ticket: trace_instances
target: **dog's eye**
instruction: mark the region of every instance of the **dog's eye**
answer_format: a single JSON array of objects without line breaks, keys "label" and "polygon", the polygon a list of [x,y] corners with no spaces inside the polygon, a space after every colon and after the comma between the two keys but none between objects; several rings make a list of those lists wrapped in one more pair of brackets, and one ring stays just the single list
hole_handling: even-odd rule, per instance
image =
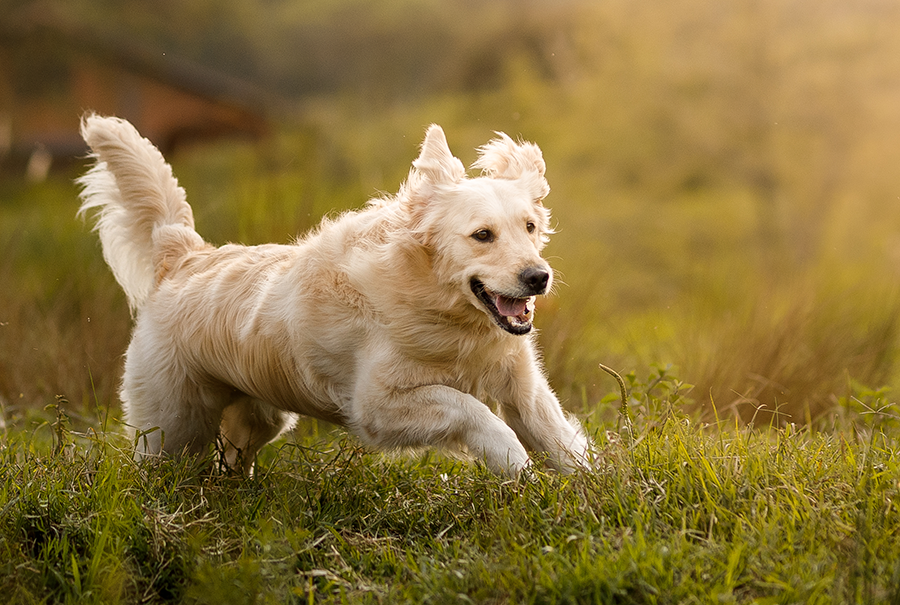
[{"label": "dog's eye", "polygon": [[534,222],[529,221],[526,225],[527,232],[530,234],[534,233],[536,226]]},{"label": "dog's eye", "polygon": [[472,234],[473,238],[480,242],[492,242],[495,238],[495,237],[492,231],[488,229],[481,229]]}]

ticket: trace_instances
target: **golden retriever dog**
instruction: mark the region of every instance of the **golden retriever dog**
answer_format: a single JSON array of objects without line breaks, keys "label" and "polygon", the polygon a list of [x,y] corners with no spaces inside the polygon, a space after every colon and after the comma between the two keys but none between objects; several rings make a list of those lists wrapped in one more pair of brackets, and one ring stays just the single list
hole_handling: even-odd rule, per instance
[{"label": "golden retriever dog", "polygon": [[191,206],[160,152],[125,120],[88,114],[81,124],[96,164],[78,181],[82,188],[80,214],[95,212],[104,257],[126,294],[135,319],[121,389],[125,421],[136,443],[137,455],[201,453],[220,438],[228,465],[250,474],[258,449],[292,427],[298,413],[346,426],[367,445],[388,450],[429,447],[468,452],[496,472],[513,476],[530,464],[529,451],[543,453],[549,465],[565,472],[590,465],[591,445],[578,423],[567,418],[543,372],[532,333],[535,297],[548,292],[554,275],[541,253],[550,232],[549,213],[541,202],[549,192],[542,155],[535,144],[515,142],[503,133],[481,148],[474,166],[482,174],[472,178],[451,153],[441,127],[430,126],[407,180],[395,196],[370,201],[365,209],[324,220],[318,228],[292,245],[209,245],[195,230]]}]

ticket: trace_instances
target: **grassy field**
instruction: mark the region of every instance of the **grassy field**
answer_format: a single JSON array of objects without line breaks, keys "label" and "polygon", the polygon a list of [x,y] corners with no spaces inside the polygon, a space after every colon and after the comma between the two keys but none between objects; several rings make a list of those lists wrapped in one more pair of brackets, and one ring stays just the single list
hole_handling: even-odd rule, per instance
[{"label": "grassy field", "polygon": [[[845,603],[900,602],[900,511],[900,463],[897,456],[900,420],[887,388],[872,391],[841,370],[829,411],[808,423],[787,417],[794,410],[758,409],[740,422],[731,409],[697,405],[698,391],[674,378],[683,372],[650,362],[679,328],[679,313],[633,312],[605,321],[590,304],[602,287],[624,277],[615,270],[600,283],[583,283],[575,266],[565,269],[567,285],[541,308],[542,336],[553,381],[595,436],[600,454],[596,472],[564,477],[538,470],[516,482],[504,482],[475,465],[431,454],[393,458],[366,451],[344,433],[309,421],[286,440],[264,449],[256,477],[246,480],[176,462],[136,467],[118,432],[119,412],[114,393],[130,322],[123,297],[104,266],[93,236],[73,218],[74,190],[65,176],[39,186],[5,183],[3,276],[17,287],[3,290],[3,425],[0,457],[0,591],[10,603],[72,602],[299,603],[355,602],[598,603]],[[294,133],[273,149],[220,148],[180,159],[175,165],[197,206],[198,224],[211,241],[289,241],[291,225],[313,224],[319,215],[365,193],[357,181],[315,179],[307,171],[328,174],[349,154],[313,145],[315,134]],[[623,427],[613,380],[592,363],[612,357],[639,367],[628,376],[634,436]],[[295,173],[266,167],[280,158],[310,153],[316,160]],[[837,322],[812,323],[797,338],[823,338]],[[859,298],[854,321],[880,302]],[[560,217],[560,240],[580,230]],[[762,326],[779,327],[775,318],[759,311]],[[631,331],[640,348],[628,346],[622,330]],[[811,360],[787,349],[799,368]],[[696,356],[712,354],[695,342]],[[556,244],[559,253],[583,250]]]},{"label": "grassy field", "polygon": [[[520,18],[521,33],[508,25],[518,3],[497,3],[480,28],[452,28],[448,39],[468,64],[429,55],[411,57],[378,87],[375,74],[347,73],[361,88],[334,82],[303,103],[300,119],[261,143],[227,143],[182,150],[170,159],[194,209],[199,232],[211,242],[288,242],[327,214],[359,206],[379,191],[397,191],[428,123],[443,124],[453,151],[468,165],[496,129],[537,142],[545,152],[556,231],[547,253],[559,276],[557,292],[539,302],[536,324],[551,384],[594,434],[601,454],[596,472],[564,477],[537,470],[518,482],[504,482],[472,464],[429,454],[393,458],[365,451],[343,432],[310,421],[262,454],[256,478],[245,480],[171,461],[136,467],[119,433],[117,387],[131,323],[125,299],[103,262],[95,235],[75,217],[77,164],[38,184],[0,178],[0,595],[11,603],[221,602],[732,603],[900,603],[900,464],[897,457],[900,422],[892,394],[900,383],[900,151],[895,138],[900,129],[900,7],[880,1],[745,0],[723,8],[712,2],[611,0],[567,3],[546,20],[535,3]],[[349,0],[312,21],[321,39],[362,27]],[[624,429],[613,380],[596,367],[601,361],[629,376],[634,434]],[[438,32],[447,9],[455,21],[468,3],[388,2],[400,14],[415,4]],[[409,81],[422,59],[447,69],[420,88]],[[394,18],[379,21],[358,40],[384,40]],[[428,37],[396,32],[395,52],[407,42],[435,48]],[[302,9],[283,1],[281,17],[301,20]],[[496,38],[510,45],[489,54]],[[263,46],[283,47],[275,35]],[[361,53],[348,45],[348,62]]]},{"label": "grassy field", "polygon": [[60,414],[35,427],[30,434],[7,434],[0,456],[0,592],[11,603],[526,603],[900,603],[900,461],[895,440],[897,417],[879,393],[859,393],[859,401],[873,411],[826,433],[795,428],[703,426],[682,413],[680,398],[685,386],[662,370],[641,381],[629,376],[632,406],[641,410],[634,432],[594,430],[600,455],[596,472],[565,477],[536,470],[517,481],[502,481],[477,465],[430,455],[393,459],[361,450],[356,443],[335,433],[314,434],[312,425],[264,451],[255,478],[241,479],[171,461],[136,467],[127,444],[102,432],[75,430],[77,423]]}]

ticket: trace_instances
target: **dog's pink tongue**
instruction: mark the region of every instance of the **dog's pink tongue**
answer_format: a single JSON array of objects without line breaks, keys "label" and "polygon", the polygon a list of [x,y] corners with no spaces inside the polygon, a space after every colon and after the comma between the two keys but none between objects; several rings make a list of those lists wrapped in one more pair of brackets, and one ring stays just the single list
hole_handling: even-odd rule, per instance
[{"label": "dog's pink tongue", "polygon": [[524,314],[526,310],[527,299],[510,298],[500,295],[496,296],[496,306],[501,316],[519,316]]}]

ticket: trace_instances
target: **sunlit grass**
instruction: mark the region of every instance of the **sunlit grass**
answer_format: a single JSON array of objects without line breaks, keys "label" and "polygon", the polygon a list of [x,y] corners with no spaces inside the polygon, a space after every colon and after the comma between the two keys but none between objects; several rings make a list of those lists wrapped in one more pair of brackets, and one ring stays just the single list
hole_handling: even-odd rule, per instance
[{"label": "sunlit grass", "polygon": [[503,481],[476,465],[427,454],[420,458],[391,458],[362,450],[351,439],[295,437],[265,449],[253,479],[201,472],[185,461],[135,466],[122,440],[92,432],[74,433],[65,418],[51,418],[30,437],[17,431],[7,436],[0,454],[0,569],[0,588],[9,603],[56,602],[98,603],[179,601],[188,603],[377,602],[407,603],[444,602],[859,603],[884,602],[900,597],[897,499],[900,495],[895,413],[878,392],[857,393],[874,414],[838,422],[828,434],[797,429],[742,428],[724,420],[713,431],[680,412],[681,384],[662,369],[645,380],[628,376],[636,433],[594,431],[600,455],[596,471],[567,477],[536,470],[517,481]]}]

